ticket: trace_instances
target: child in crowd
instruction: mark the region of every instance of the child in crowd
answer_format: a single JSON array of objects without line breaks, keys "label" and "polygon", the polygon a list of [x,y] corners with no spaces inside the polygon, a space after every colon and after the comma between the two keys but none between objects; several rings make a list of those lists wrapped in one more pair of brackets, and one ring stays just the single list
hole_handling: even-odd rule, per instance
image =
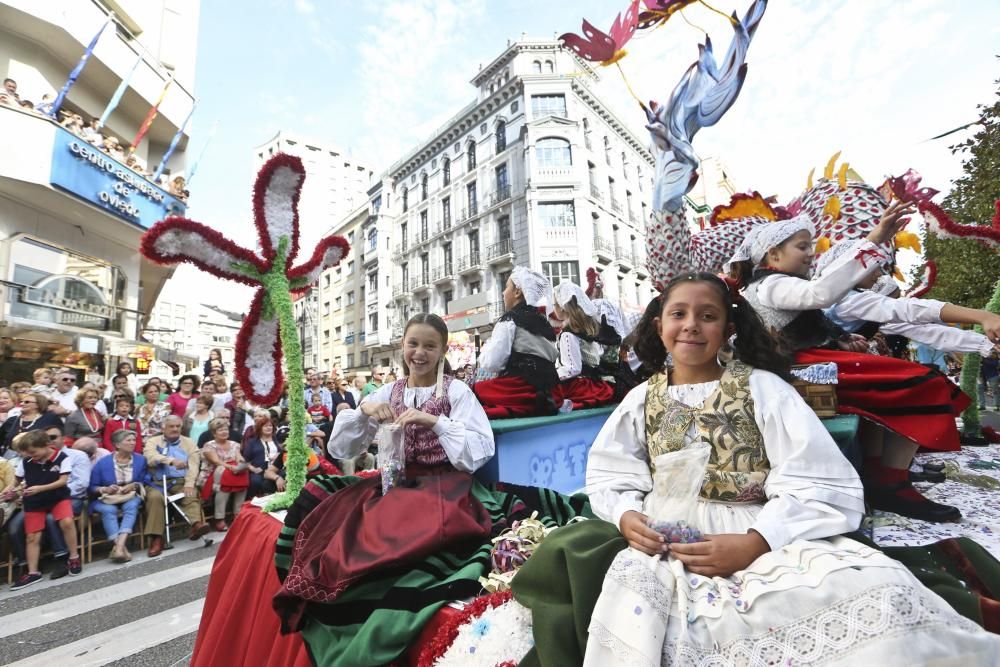
[{"label": "child in crowd", "polygon": [[142,437],[142,427],[140,421],[133,416],[134,404],[129,398],[118,398],[115,402],[115,412],[104,425],[102,447],[113,453],[115,449],[111,441],[111,436],[115,431],[125,429],[136,433],[135,453],[142,454],[143,450]]},{"label": "child in crowd", "polygon": [[47,398],[52,398],[52,393],[55,389],[52,387],[53,375],[52,370],[47,368],[38,368],[33,373],[34,384],[31,388],[31,392],[44,394]]},{"label": "child in crowd", "polygon": [[311,424],[315,430],[325,425],[329,422],[331,415],[330,411],[323,404],[322,395],[317,392],[312,394],[311,399],[311,405],[307,408],[311,419]]},{"label": "child in crowd", "polygon": [[[758,656],[769,664],[926,664],[958,655],[992,665],[1000,656],[1000,638],[964,619],[923,586],[907,569],[875,550],[839,535],[857,528],[864,513],[862,484],[816,415],[788,382],[790,362],[781,354],[751,307],[724,281],[712,273],[688,273],[672,279],[638,326],[636,353],[658,373],[630,393],[605,424],[588,454],[587,489],[593,510],[603,521],[585,521],[556,531],[543,542],[512,582],[515,599],[532,609],[535,647],[521,665],[737,664]],[[685,520],[701,533],[699,541],[670,542],[650,524],[661,483],[653,477],[690,449],[708,444],[711,449],[703,484],[687,516],[654,516],[661,521]],[[724,367],[720,361],[731,338],[732,358]],[[669,351],[673,366],[663,368]],[[602,586],[585,583],[603,578]]]},{"label": "child in crowd", "polygon": [[864,418],[860,435],[865,452],[865,479],[867,499],[876,508],[927,521],[956,521],[962,517],[958,508],[930,501],[914,489],[909,480],[909,466],[919,445],[934,451],[956,451],[960,445],[954,418],[971,402],[944,375],[920,365],[888,357],[865,354],[869,343],[861,336],[844,332],[823,315],[822,309],[838,303],[864,278],[892,262],[892,253],[885,246],[904,224],[909,205],[893,202],[865,241],[832,262],[822,274],[808,280],[814,256],[813,227],[804,216],[754,227],[728,265],[744,286],[745,297],[784,345],[795,352],[798,363],[836,362],[838,369],[837,393],[840,412],[857,414]]},{"label": "child in crowd", "polygon": [[555,365],[558,357],[555,333],[545,316],[538,310],[550,303],[551,283],[541,274],[521,266],[515,267],[505,286],[503,300],[506,311],[499,319],[480,354],[479,367],[482,372],[499,374],[497,378],[477,381],[472,387],[490,419],[554,414],[558,408],[555,393],[559,380]]},{"label": "child in crowd", "polygon": [[50,444],[46,431],[36,430],[19,435],[13,443],[20,456],[15,473],[16,478],[23,483],[24,522],[26,535],[28,570],[13,584],[12,589],[20,589],[40,581],[42,576],[39,570],[40,544],[42,532],[45,528],[46,515],[51,513],[58,524],[68,547],[69,553],[67,564],[68,573],[72,576],[80,575],[82,567],[77,548],[77,540],[70,497],[69,480],[71,469],[71,461],[65,451],[58,451]]},{"label": "child in crowd", "polygon": [[556,368],[560,382],[558,396],[563,400],[571,400],[573,409],[580,409],[596,407],[609,403],[614,395],[614,386],[606,380],[601,368],[604,346],[598,341],[600,329],[598,320],[599,312],[580,286],[568,281],[562,281],[554,291],[555,302],[553,310],[555,318],[561,323],[561,330],[558,336],[557,347],[559,356]]}]

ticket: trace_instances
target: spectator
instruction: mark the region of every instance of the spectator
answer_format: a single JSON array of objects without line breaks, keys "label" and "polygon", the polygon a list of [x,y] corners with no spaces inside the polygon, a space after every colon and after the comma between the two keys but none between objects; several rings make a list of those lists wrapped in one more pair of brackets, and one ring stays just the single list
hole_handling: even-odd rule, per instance
[{"label": "spectator", "polygon": [[17,484],[14,465],[6,459],[0,459],[0,528],[3,528],[12,517],[18,510],[19,499],[17,489]]},{"label": "spectator", "polygon": [[454,371],[453,375],[455,379],[460,381],[465,382],[466,378],[466,373],[464,367],[459,367]]},{"label": "spectator", "polygon": [[[104,393],[100,386],[92,382],[86,382],[78,388],[78,394],[84,390],[91,390],[96,391],[99,399],[104,395]],[[107,407],[105,401],[101,400],[98,400],[94,407],[101,416],[102,418],[106,420],[108,413]]]},{"label": "spectator", "polygon": [[181,176],[177,176],[170,181],[169,189],[169,193],[183,202],[186,202],[189,196],[189,192],[186,188],[185,179]]},{"label": "spectator", "polygon": [[[211,408],[214,402],[214,395],[205,392],[195,400],[195,410],[188,415],[183,421],[183,434],[197,444],[201,435],[208,431],[209,425],[214,416]],[[209,382],[207,386],[214,386]]]},{"label": "spectator", "polygon": [[396,374],[390,370],[385,376],[385,384],[391,384],[396,382],[397,378]]},{"label": "spectator", "polygon": [[225,366],[222,360],[222,355],[221,350],[217,348],[213,348],[209,352],[208,360],[205,361],[203,365],[204,375],[207,377],[213,374],[213,370],[221,374],[225,374]]},{"label": "spectator", "polygon": [[318,428],[328,423],[331,417],[331,413],[322,403],[322,398],[320,394],[314,393],[311,398],[312,403],[307,409],[311,422],[314,428]]},{"label": "spectator", "polygon": [[186,415],[191,414],[196,408],[196,404],[197,398],[204,397],[209,397],[213,399],[212,406],[208,409],[213,409],[215,403],[214,399],[216,391],[216,384],[212,378],[206,378],[201,382],[200,393],[196,397],[189,400],[186,410]]},{"label": "spectator", "polygon": [[307,381],[309,385],[304,391],[305,404],[310,407],[313,403],[312,398],[313,394],[317,394],[321,396],[322,405],[332,414],[333,409],[331,393],[322,385],[322,377],[318,372],[312,371],[307,376]]},{"label": "spectator", "polygon": [[183,418],[186,413],[189,402],[195,398],[194,388],[199,379],[193,375],[183,375],[178,382],[178,390],[166,399],[172,410],[172,414]]},{"label": "spectator", "polygon": [[16,100],[10,97],[6,91],[7,90],[0,90],[0,106],[15,107],[17,104]]},{"label": "spectator", "polygon": [[73,449],[84,452],[88,457],[91,463],[92,468],[100,460],[112,454],[100,446],[98,439],[90,437],[81,437],[74,442],[72,446]]},{"label": "spectator", "polygon": [[51,513],[58,524],[69,549],[67,564],[68,573],[72,576],[78,575],[83,571],[77,548],[77,539],[68,485],[72,463],[64,451],[58,451],[50,445],[47,435],[40,430],[24,434],[17,439],[15,446],[21,457],[14,475],[24,483],[23,499],[28,571],[13,584],[12,589],[16,590],[38,582],[42,578],[39,566],[41,536],[46,524],[46,515]]},{"label": "spectator", "polygon": [[136,405],[139,406],[146,404],[146,398],[145,393],[147,385],[151,384],[155,385],[158,391],[155,402],[166,401],[169,395],[166,391],[166,383],[159,378],[151,375],[140,388],[139,394],[136,397]]},{"label": "spectator", "polygon": [[[106,136],[103,142],[102,150],[110,156],[122,162],[125,160],[125,154],[116,136]],[[80,129],[82,132],[82,121]]]},{"label": "spectator", "polygon": [[18,102],[20,107],[35,114],[35,107],[34,103],[27,99],[23,99]]},{"label": "spectator", "polygon": [[84,453],[67,446],[61,428],[57,426],[51,426],[46,429],[49,445],[57,452],[65,452],[71,463],[71,471],[68,484],[70,492],[70,501],[74,516],[78,516],[82,511],[87,495],[92,467],[89,457]]},{"label": "spectator", "polygon": [[470,386],[474,384],[475,379],[475,375],[474,366],[471,364],[466,364],[464,368],[465,372],[465,382]]},{"label": "spectator", "polygon": [[20,98],[17,91],[17,85],[16,81],[10,78],[5,78],[3,86],[5,94],[15,102],[19,102]]},{"label": "spectator", "polygon": [[279,448],[274,439],[275,427],[271,417],[265,413],[255,418],[253,430],[257,433],[247,441],[243,449],[243,458],[248,462],[250,477],[250,487],[247,495],[251,498],[263,494],[265,486],[264,474],[268,468],[279,456]]},{"label": "spectator", "polygon": [[35,111],[43,115],[48,115],[51,111],[54,100],[51,94],[46,93],[42,95],[41,102],[35,106]]},{"label": "spectator", "polygon": [[[214,418],[225,420],[230,426],[230,432],[229,439],[242,443],[243,433],[235,430],[231,422],[231,412],[226,408],[213,412]],[[195,442],[200,451],[202,447],[215,437],[209,428],[199,436],[199,439]]]},{"label": "spectator", "polygon": [[129,379],[127,375],[117,374],[112,379],[112,385],[105,396],[106,401],[105,402],[109,413],[114,412],[114,406],[113,402],[109,402],[114,398],[114,394],[123,390],[130,390],[129,383]]},{"label": "spectator", "polygon": [[109,451],[114,451],[111,439],[112,434],[118,430],[127,430],[136,433],[136,454],[143,451],[141,427],[140,423],[133,415],[134,405],[131,400],[124,398],[118,398],[115,404],[115,411],[105,424],[102,446]]},{"label": "spectator", "polygon": [[348,381],[342,378],[336,380],[335,388],[331,393],[331,397],[334,410],[337,410],[340,404],[346,404],[352,409],[356,409],[357,405],[353,395],[350,391]]},{"label": "spectator", "polygon": [[116,368],[116,375],[122,375],[127,378],[128,388],[135,394],[138,388],[138,379],[134,374],[134,370],[130,362],[124,361],[118,364]]},{"label": "spectator", "polygon": [[34,384],[31,388],[31,391],[44,394],[46,397],[51,399],[55,389],[53,386],[53,371],[47,368],[38,368],[33,373]]},{"label": "spectator", "polygon": [[66,369],[62,369],[56,375],[56,384],[55,389],[51,396],[52,400],[49,405],[49,411],[58,416],[64,417],[75,411],[77,407],[75,400],[78,389],[76,386],[76,377],[74,373]]},{"label": "spectator", "polygon": [[224,408],[230,412],[231,432],[239,436],[231,438],[243,443],[243,435],[252,425],[252,419],[254,408],[246,398],[245,391],[235,382],[230,385],[230,393],[232,396],[232,400],[226,403]]},{"label": "spectator", "polygon": [[214,397],[213,410],[220,410],[225,409],[226,404],[232,401],[232,395],[229,389],[229,385],[224,375],[216,373],[213,377],[215,388],[215,393]]},{"label": "spectator", "polygon": [[238,515],[246,497],[249,484],[248,468],[242,456],[239,443],[229,439],[229,422],[223,419],[215,418],[209,426],[214,438],[205,445],[202,451],[202,455],[207,464],[202,470],[203,482],[202,498],[206,499],[214,491],[214,530],[224,533],[227,529],[225,520],[227,503],[232,498],[234,515]]},{"label": "spectator", "polygon": [[148,438],[162,434],[162,425],[165,418],[172,413],[171,407],[164,399],[159,383],[149,382],[141,389],[146,402],[137,408],[136,416],[139,421],[143,438]]},{"label": "spectator", "polygon": [[6,458],[13,458],[17,456],[17,452],[13,449],[12,444],[15,437],[20,434],[36,430],[43,430],[51,426],[62,427],[62,419],[47,410],[49,402],[45,396],[39,393],[27,393],[20,401],[20,414],[8,418],[0,428],[0,454]]},{"label": "spectator", "polygon": [[362,398],[363,398],[375,391],[383,385],[384,370],[380,367],[374,367],[372,370],[371,380],[364,386],[362,393]]},{"label": "spectator", "polygon": [[355,405],[359,404],[361,400],[365,385],[365,378],[359,374],[352,379],[352,386],[350,390],[355,400]]},{"label": "spectator", "polygon": [[199,473],[201,461],[200,453],[191,440],[181,435],[182,418],[171,414],[164,421],[163,434],[150,439],[144,446],[145,458],[151,473],[152,483],[148,489],[145,504],[145,532],[151,539],[148,555],[154,558],[162,553],[166,517],[165,500],[162,491],[165,479],[168,495],[183,491],[184,495],[179,504],[187,519],[192,524],[190,539],[195,540],[209,532],[210,528],[203,518],[200,500],[197,495],[196,480]]},{"label": "spectator", "polygon": [[[123,563],[132,560],[127,547],[127,540],[133,530],[142,501],[142,494],[150,479],[145,458],[135,453],[136,435],[130,431],[120,430],[114,433],[111,439],[116,453],[103,459],[93,470],[89,486],[90,494],[95,498],[90,508],[101,515],[106,536],[115,542],[110,557],[115,562]],[[120,509],[122,513],[120,522],[118,515]]]},{"label": "spectator", "polygon": [[13,393],[7,388],[0,388],[0,425],[10,417],[20,413],[16,406],[17,402]]},{"label": "spectator", "polygon": [[103,436],[105,419],[96,408],[97,404],[101,403],[97,390],[89,388],[80,390],[76,395],[75,402],[77,409],[65,419],[63,430],[65,436],[74,440],[83,437],[99,438]]},{"label": "spectator", "polygon": [[998,359],[998,353],[995,349],[990,355],[982,358],[980,370],[980,376],[978,380],[978,388],[979,409],[984,410],[987,408],[987,392],[991,393],[993,398],[994,410],[1000,411],[1000,359]]},{"label": "spectator", "polygon": [[65,118],[61,123],[62,127],[76,135],[81,135],[83,128],[83,122],[82,117],[78,114],[72,113],[68,113]]}]

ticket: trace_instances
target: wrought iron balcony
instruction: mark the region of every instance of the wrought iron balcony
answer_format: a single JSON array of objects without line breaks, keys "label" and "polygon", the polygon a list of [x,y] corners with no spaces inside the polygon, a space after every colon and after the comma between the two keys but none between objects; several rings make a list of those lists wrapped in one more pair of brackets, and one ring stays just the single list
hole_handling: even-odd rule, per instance
[{"label": "wrought iron balcony", "polygon": [[591,183],[590,188],[591,197],[600,202],[603,202],[603,195],[601,191],[596,184]]},{"label": "wrought iron balcony", "polygon": [[503,259],[512,258],[514,252],[512,239],[505,239],[489,246],[487,249],[487,259],[491,262]]}]

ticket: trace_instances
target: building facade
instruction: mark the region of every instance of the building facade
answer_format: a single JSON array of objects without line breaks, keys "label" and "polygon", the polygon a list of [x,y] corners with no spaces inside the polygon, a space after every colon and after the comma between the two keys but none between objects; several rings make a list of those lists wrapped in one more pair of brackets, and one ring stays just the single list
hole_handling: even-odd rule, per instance
[{"label": "building facade", "polygon": [[[183,213],[185,206],[159,186],[41,114],[20,107],[0,106],[0,133],[6,141],[0,157],[0,376],[10,379],[31,378],[31,369],[43,365],[110,368],[119,360],[133,358],[141,344],[141,328],[171,270],[141,260],[138,250],[141,233],[171,212]],[[196,0],[153,5],[136,0],[93,2],[11,0],[0,5],[0,72],[16,81],[19,98],[37,103],[55,96],[114,6],[116,24],[105,29],[81,76],[69,92],[62,107],[89,120],[100,115],[122,81],[134,67],[129,86],[102,131],[120,137],[132,137],[171,76],[174,80],[144,141],[134,152],[142,163],[155,167],[192,108],[199,4]],[[185,131],[169,167],[182,173],[189,136]]]},{"label": "building facade", "polygon": [[[204,362],[208,360],[210,350],[219,348],[226,371],[227,379],[234,380],[235,341],[245,315],[224,310],[215,306],[194,302],[180,295],[172,295],[173,298],[158,300],[151,314],[146,330],[146,337],[159,350],[175,350],[181,371],[189,371],[201,377]],[[162,361],[163,354],[157,354],[150,364],[149,373],[156,376],[171,376],[175,370]]]}]

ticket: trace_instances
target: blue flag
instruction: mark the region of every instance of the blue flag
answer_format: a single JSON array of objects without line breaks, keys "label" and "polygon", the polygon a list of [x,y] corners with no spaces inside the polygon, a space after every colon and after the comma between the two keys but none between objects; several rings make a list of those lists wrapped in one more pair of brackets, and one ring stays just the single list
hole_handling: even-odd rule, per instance
[{"label": "blue flag", "polygon": [[119,85],[99,119],[99,126],[103,127],[106,123],[112,112],[116,109],[129,85],[132,77],[136,70],[143,60],[143,56],[140,54],[129,72]]},{"label": "blue flag", "polygon": [[153,174],[152,181],[157,182],[164,170],[169,159],[172,155],[184,132],[187,125],[197,106],[197,102],[195,102],[192,107],[188,115],[172,139],[167,150],[163,156],[159,165]]},{"label": "blue flag", "polygon": [[54,119],[57,119],[57,114],[69,91],[81,73],[106,27],[113,21],[113,15],[109,14],[108,18],[90,42],[85,52],[76,66],[70,74],[68,79],[60,91],[49,112],[49,116]]}]

